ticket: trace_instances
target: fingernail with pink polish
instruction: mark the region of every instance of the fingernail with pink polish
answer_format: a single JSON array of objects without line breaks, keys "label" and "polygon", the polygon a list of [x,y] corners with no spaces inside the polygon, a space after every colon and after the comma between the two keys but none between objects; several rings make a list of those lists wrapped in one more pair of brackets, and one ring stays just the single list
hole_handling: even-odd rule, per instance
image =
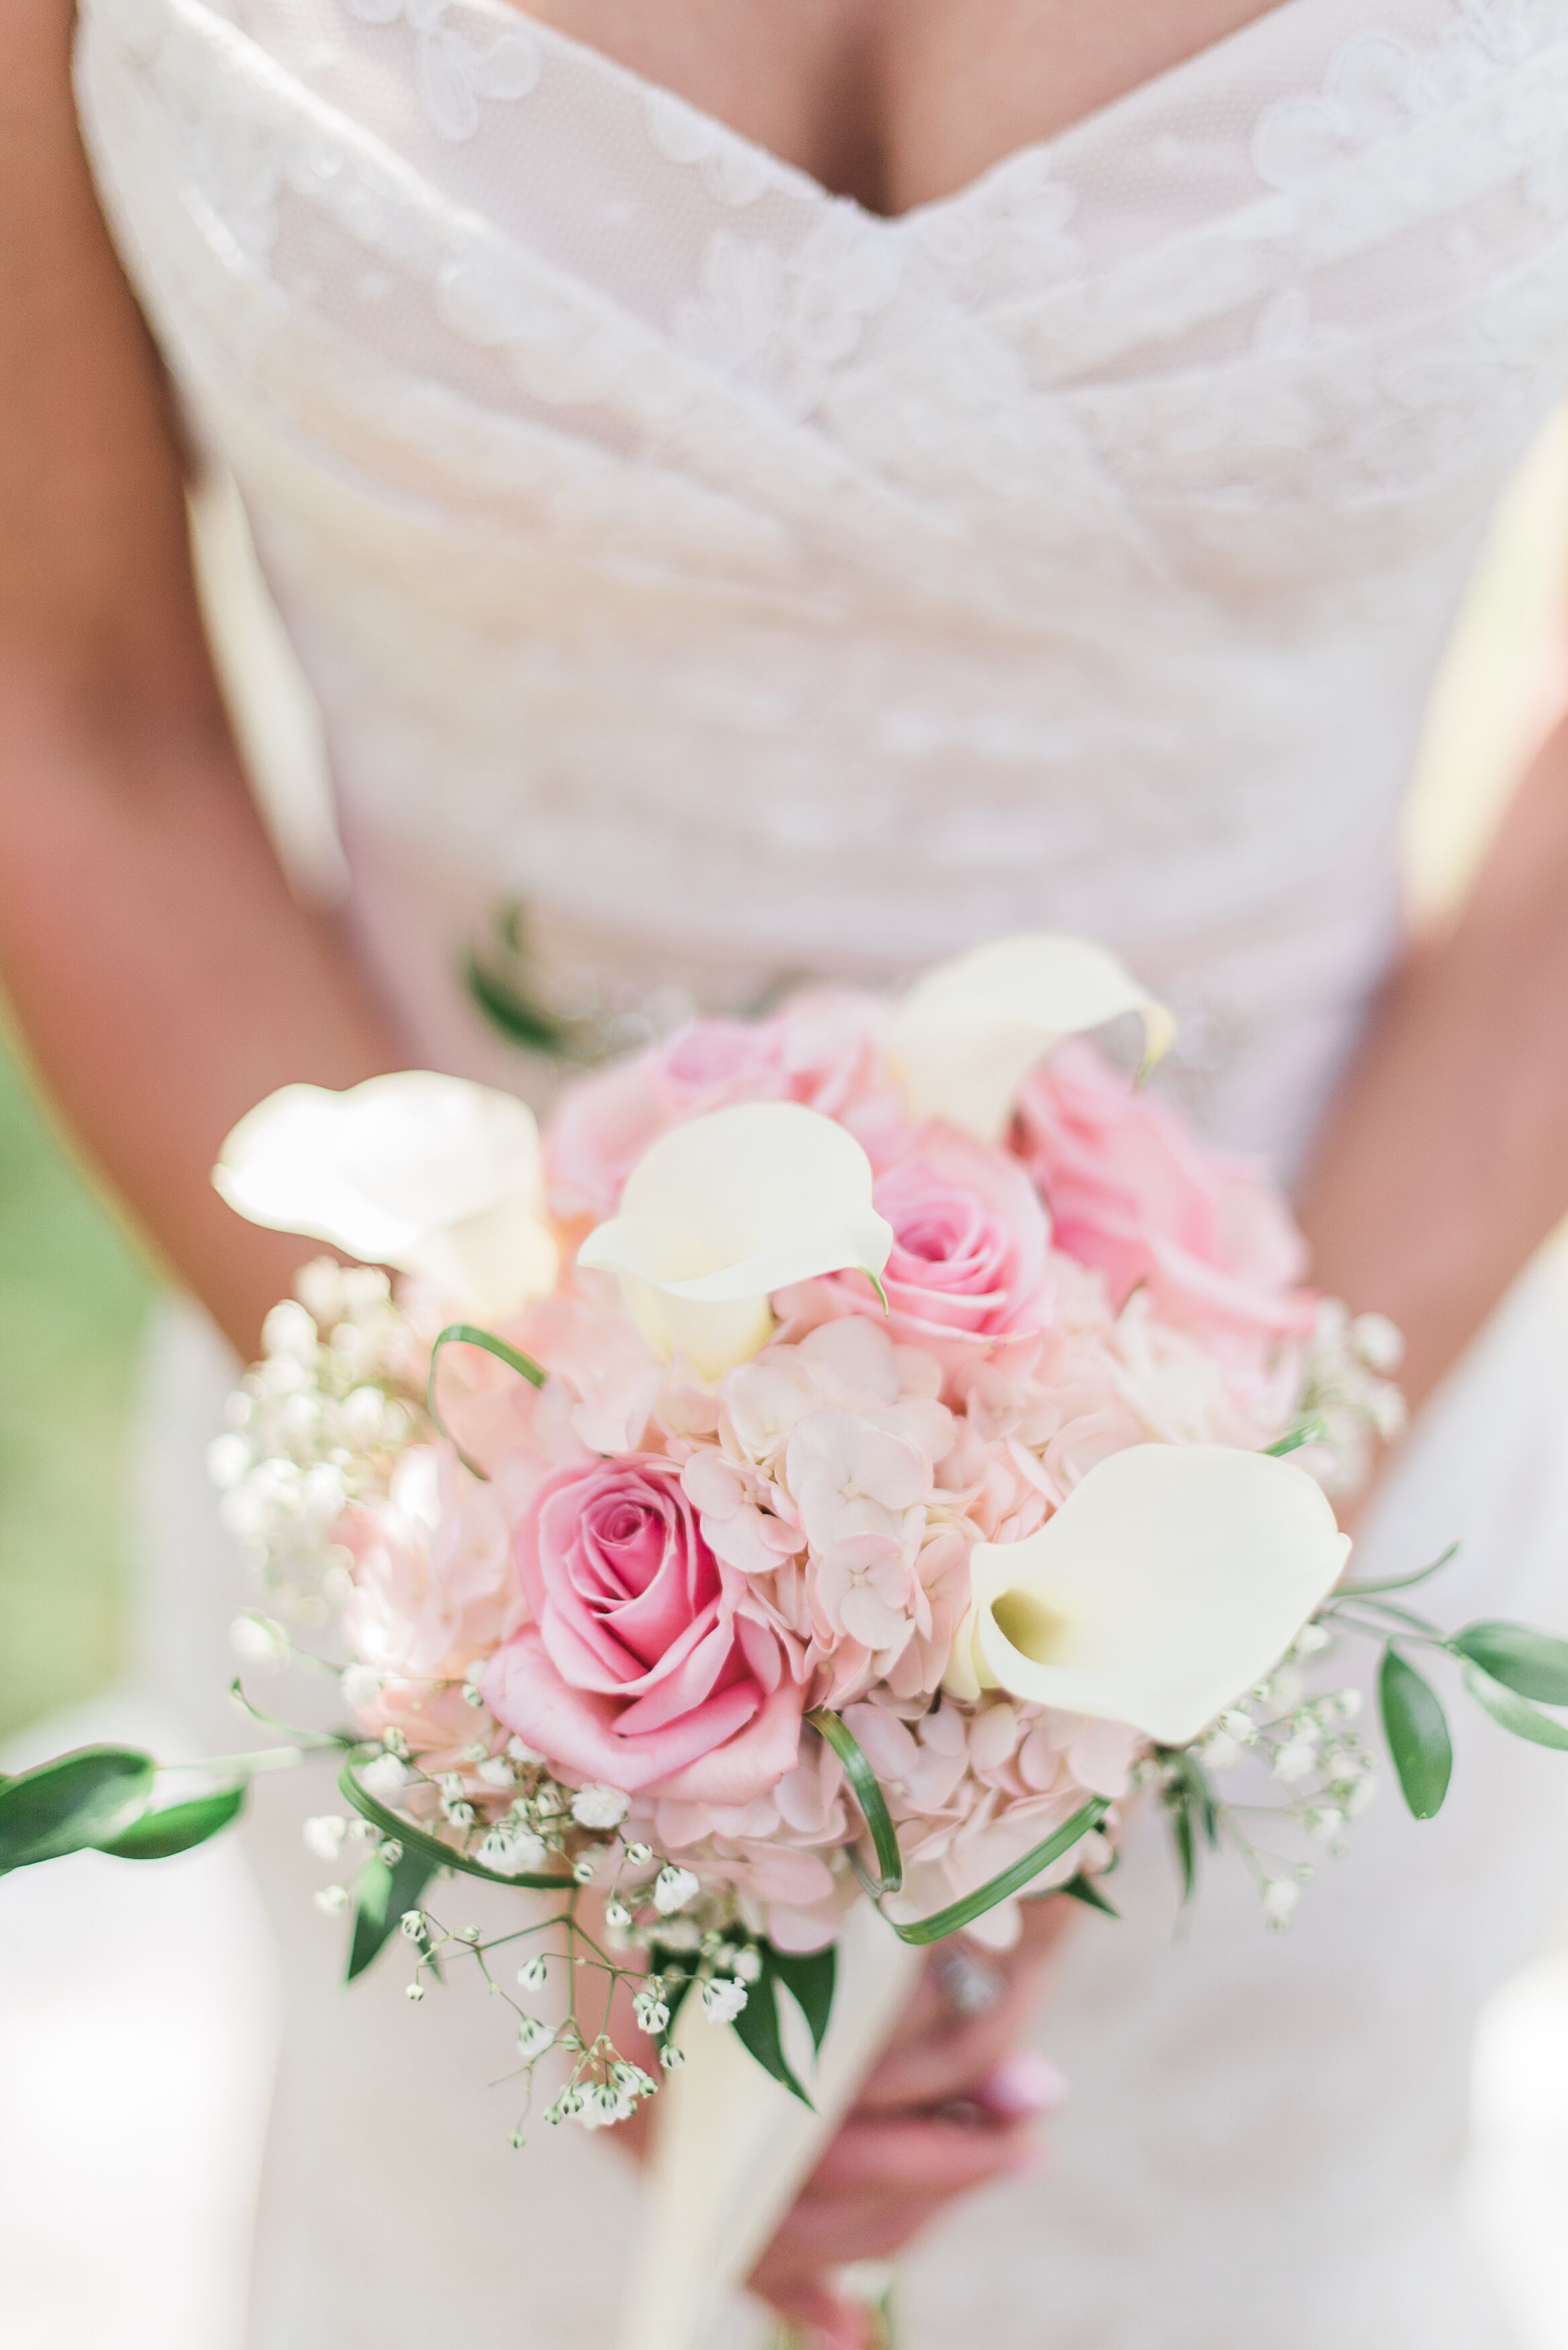
[{"label": "fingernail with pink polish", "polygon": [[1003,2059],[988,2077],[981,2092],[981,2099],[988,2109],[1004,2118],[1017,2118],[1055,2111],[1069,2093],[1069,2085],[1064,2074],[1047,2059],[1031,2051],[1018,2051]]}]

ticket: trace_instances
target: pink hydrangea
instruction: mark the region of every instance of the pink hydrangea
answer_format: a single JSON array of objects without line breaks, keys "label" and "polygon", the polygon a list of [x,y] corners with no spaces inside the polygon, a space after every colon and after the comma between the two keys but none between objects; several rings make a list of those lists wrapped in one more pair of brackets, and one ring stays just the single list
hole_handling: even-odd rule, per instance
[{"label": "pink hydrangea", "polygon": [[741,1808],[695,1805],[667,1798],[658,1801],[649,1819],[649,1831],[661,1850],[699,1869],[708,1881],[729,1885],[762,1908],[768,1935],[784,1950],[811,1950],[831,1942],[857,1890],[853,1875],[829,1864],[860,1832],[859,1814],[846,1792],[842,1766],[825,1741],[804,1742],[797,1763],[767,1794]]},{"label": "pink hydrangea", "polygon": [[[998,1698],[971,1711],[946,1702],[910,1724],[883,1702],[851,1706],[845,1718],[877,1774],[898,1828],[905,1885],[888,1906],[901,1921],[929,1916],[986,1883],[1046,1839],[1096,1794],[1114,1800],[1126,1795],[1141,1739],[1124,1726],[1055,1714]],[[1032,1890],[1045,1891],[1108,1861],[1109,1847],[1103,1835],[1081,1842],[1041,1875]],[[991,1911],[968,1929],[978,1938],[1006,1948],[1019,1931],[1017,1903],[1010,1900]]]}]

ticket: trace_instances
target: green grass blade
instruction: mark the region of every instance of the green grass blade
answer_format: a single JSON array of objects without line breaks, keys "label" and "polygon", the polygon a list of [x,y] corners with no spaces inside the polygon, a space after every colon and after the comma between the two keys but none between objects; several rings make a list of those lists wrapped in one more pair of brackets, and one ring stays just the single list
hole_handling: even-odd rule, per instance
[{"label": "green grass blade", "polygon": [[903,1882],[902,1861],[891,1816],[876,1774],[854,1736],[840,1717],[823,1708],[807,1714],[807,1721],[820,1732],[837,1756],[870,1831],[879,1873],[879,1882],[867,1885],[874,1898],[900,1890]]},{"label": "green grass blade", "polygon": [[441,1417],[436,1399],[437,1373],[441,1354],[449,1344],[470,1344],[492,1355],[539,1389],[545,1386],[547,1374],[537,1363],[489,1331],[466,1323],[455,1323],[441,1329],[431,1346],[427,1377],[426,1401],[427,1414],[437,1430],[452,1446],[463,1466],[479,1480],[489,1482],[487,1472],[471,1459],[457,1443]]},{"label": "green grass blade", "polygon": [[569,1895],[576,1887],[571,1875],[522,1873],[513,1876],[493,1871],[416,1826],[370,1795],[356,1779],[352,1765],[345,1765],[337,1780],[341,1794],[360,1814],[402,1845],[406,1853],[421,1853],[433,1868],[446,1868],[512,1889],[546,1889]]},{"label": "green grass blade", "polygon": [[1021,1890],[1099,1825],[1111,1807],[1106,1799],[1096,1797],[1079,1810],[1050,1837],[977,1890],[923,1920],[906,1925],[890,1920],[900,1939],[912,1945],[926,1946],[961,1929]]}]

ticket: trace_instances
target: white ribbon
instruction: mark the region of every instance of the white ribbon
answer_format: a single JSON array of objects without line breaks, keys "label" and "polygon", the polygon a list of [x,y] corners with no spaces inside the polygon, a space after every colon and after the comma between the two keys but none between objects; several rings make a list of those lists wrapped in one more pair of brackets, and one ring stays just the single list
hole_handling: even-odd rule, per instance
[{"label": "white ribbon", "polygon": [[648,2189],[644,2241],[624,2312],[617,2350],[700,2350],[728,2294],[742,2284],[858,2093],[915,1987],[922,1954],[901,1942],[872,1904],[861,1900],[848,1916],[841,1939],[832,2018],[819,2060],[813,2065],[809,2036],[788,1999],[781,2001],[786,2054],[815,2101],[812,2112],[763,2070],[729,2027],[709,2024],[695,1996],[686,2000],[675,2032],[686,2063],[670,2077],[655,2104],[658,2126]]}]

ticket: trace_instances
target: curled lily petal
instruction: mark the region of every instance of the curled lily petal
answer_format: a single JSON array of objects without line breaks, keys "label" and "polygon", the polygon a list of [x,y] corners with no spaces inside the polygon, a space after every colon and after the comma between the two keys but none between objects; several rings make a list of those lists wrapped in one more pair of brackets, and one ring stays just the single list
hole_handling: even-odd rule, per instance
[{"label": "curled lily petal", "polygon": [[1173,1019],[1114,955],[1088,941],[1065,934],[1038,932],[996,940],[928,972],[906,995],[893,1016],[888,1054],[914,1116],[940,1120],[988,1143],[1003,1135],[1019,1089],[1030,1068],[1058,1043],[1130,1013],[1141,1014],[1145,1028],[1147,1068],[1163,1055],[1174,1034]]},{"label": "curled lily petal", "polygon": [[665,1134],[640,1160],[625,1185],[618,1215],[591,1232],[579,1252],[580,1263],[618,1274],[629,1307],[650,1343],[666,1358],[679,1351],[704,1378],[714,1378],[765,1345],[774,1326],[771,1295],[795,1283],[852,1266],[879,1277],[892,1244],[892,1230],[872,1207],[872,1169],[859,1143],[834,1120],[796,1104],[769,1102],[734,1106],[690,1121]]},{"label": "curled lily petal", "polygon": [[1283,1460],[1224,1447],[1140,1445],[1109,1456],[1090,1471],[1051,1520],[1021,1544],[979,1546],[971,1555],[971,1606],[960,1632],[946,1686],[970,1702],[987,1688],[1068,1712],[1126,1722],[1162,1744],[1184,1745],[1271,1671],[1339,1578],[1349,1546],[1321,1489],[1301,1469]]},{"label": "curled lily petal", "polygon": [[272,1095],[239,1122],[225,1140],[213,1180],[224,1201],[253,1222],[324,1241],[355,1257],[420,1274],[466,1313],[504,1315],[554,1286],[557,1249],[545,1217],[538,1133],[532,1113],[514,1097],[431,1072],[379,1076],[344,1092],[296,1084]]}]

